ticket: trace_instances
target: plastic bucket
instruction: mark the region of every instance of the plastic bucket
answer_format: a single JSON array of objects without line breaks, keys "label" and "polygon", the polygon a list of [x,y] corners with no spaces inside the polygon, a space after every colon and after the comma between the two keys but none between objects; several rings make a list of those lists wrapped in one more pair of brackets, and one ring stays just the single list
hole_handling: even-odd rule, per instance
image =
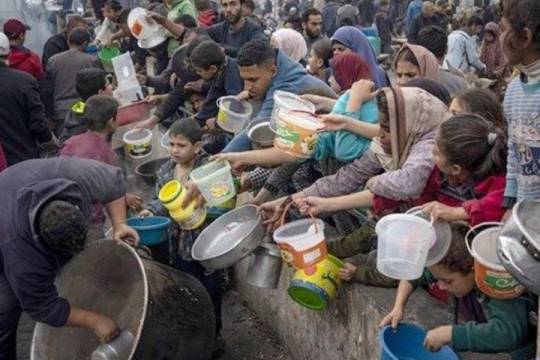
[{"label": "plastic bucket", "polygon": [[207,201],[208,206],[214,206],[219,205],[231,199],[236,195],[236,191],[230,165],[228,162],[220,162],[214,161],[193,170],[190,174],[190,179],[196,184],[205,200]]},{"label": "plastic bucket", "polygon": [[273,146],[293,156],[304,158],[309,158],[314,151],[317,142],[318,132],[323,126],[318,120],[316,115],[307,112],[292,110],[294,111],[278,110],[277,114],[278,120],[276,135]]},{"label": "plastic bucket", "polygon": [[282,258],[287,264],[292,265],[298,269],[306,269],[326,259],[328,255],[325,239],[324,230],[324,222],[319,219],[302,219],[284,225],[275,230],[273,237],[275,241],[280,249]]},{"label": "plastic bucket", "polygon": [[449,346],[443,346],[439,352],[429,352],[423,345],[426,334],[425,330],[412,324],[400,323],[396,331],[389,326],[382,328],[379,332],[379,343],[381,350],[381,360],[460,360],[457,355]]},{"label": "plastic bucket", "polygon": [[225,131],[233,133],[238,133],[243,129],[250,119],[253,111],[251,104],[245,101],[240,101],[234,96],[225,96],[219,98],[216,103],[219,108],[219,111],[217,117],[217,124]]},{"label": "plastic bucket", "polygon": [[150,108],[149,104],[144,101],[137,101],[137,102],[119,107],[116,118],[117,125],[121,126],[132,123],[147,119],[150,115]]},{"label": "plastic bucket", "polygon": [[508,272],[507,272],[497,256],[497,239],[502,229],[502,223],[483,223],[472,228],[466,235],[466,242],[468,249],[474,260],[475,282],[478,289],[491,298],[502,299],[510,299],[518,297],[526,291],[526,287],[521,284]]},{"label": "plastic bucket", "polygon": [[156,245],[162,243],[167,240],[167,230],[171,222],[170,218],[159,216],[151,216],[143,218],[135,217],[127,219],[126,224],[138,232],[140,239],[140,245],[147,246]]},{"label": "plastic bucket", "polygon": [[118,48],[114,47],[110,47],[108,48],[103,48],[99,51],[97,55],[103,66],[104,70],[108,73],[112,73],[114,72],[114,68],[112,63],[112,59],[119,55],[120,55],[120,51]]},{"label": "plastic bucket", "polygon": [[289,296],[296,302],[302,306],[312,310],[325,310],[329,302],[335,298],[341,282],[338,276],[338,272],[345,265],[341,260],[329,254],[327,258],[317,264],[307,268],[296,271],[290,283],[288,290]]},{"label": "plastic bucket", "polygon": [[315,113],[316,109],[315,105],[308,101],[303,99],[299,96],[295,94],[288,92],[278,90],[274,92],[273,98],[274,100],[274,105],[271,116],[270,121],[270,127],[275,131],[277,131],[278,119],[278,111],[282,109],[288,111],[295,110],[299,110],[306,111],[311,113]]},{"label": "plastic bucket", "polygon": [[429,250],[436,240],[436,234],[432,225],[426,220],[413,215],[403,214],[393,214],[384,217],[378,221],[375,230],[378,237],[377,268],[381,273],[393,279],[402,280],[413,280],[418,278],[422,275],[426,262]]},{"label": "plastic bucket", "polygon": [[152,131],[147,129],[134,129],[124,133],[123,140],[126,145],[126,150],[131,157],[136,158],[141,158],[150,155],[152,148]]},{"label": "plastic bucket", "polygon": [[174,221],[178,223],[181,228],[185,230],[191,230],[200,227],[204,222],[207,215],[206,207],[196,207],[196,200],[192,201],[186,208],[181,207],[186,194],[186,189],[182,186],[180,182],[176,180],[172,180],[165,184],[160,190],[158,194],[158,199],[162,202],[163,206],[169,210],[169,214]]}]

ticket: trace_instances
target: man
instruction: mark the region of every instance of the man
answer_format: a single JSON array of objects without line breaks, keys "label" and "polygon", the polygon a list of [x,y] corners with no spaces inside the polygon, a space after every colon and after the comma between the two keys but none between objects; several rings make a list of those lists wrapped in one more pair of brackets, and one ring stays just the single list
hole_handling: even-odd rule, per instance
[{"label": "man", "polygon": [[265,26],[264,25],[261,19],[255,14],[255,10],[256,6],[254,1],[252,0],[245,0],[242,6],[242,15],[248,20],[253,22],[261,27]]},{"label": "man", "polygon": [[483,27],[483,21],[477,16],[471,16],[464,27],[462,29],[454,31],[448,36],[448,52],[444,61],[444,65],[451,70],[453,68],[465,73],[471,71],[476,71],[480,72],[486,70],[486,65],[481,61],[477,50],[476,35],[480,33]]},{"label": "man", "polygon": [[435,13],[435,9],[434,4],[430,1],[424,1],[422,9],[422,13],[415,19],[413,21],[409,29],[407,37],[409,43],[413,44],[417,44],[418,38],[418,33],[424,28],[428,26],[438,26],[444,29],[445,27],[443,20]]},{"label": "man", "polygon": [[5,170],[0,175],[0,200],[1,204],[0,217],[6,221],[0,222],[0,327],[0,358],[7,360],[16,360],[16,331],[21,314],[24,310],[33,320],[55,327],[74,326],[91,329],[103,343],[117,336],[119,330],[116,324],[106,316],[73,306],[65,299],[59,296],[54,282],[57,275],[72,256],[85,247],[88,225],[89,205],[98,202],[104,204],[112,221],[115,241],[125,240],[136,244],[138,237],[136,232],[125,224],[126,214],[124,181],[121,169],[91,160],[61,157],[48,159],[30,160],[20,163]]},{"label": "man", "polygon": [[57,54],[69,50],[68,39],[68,35],[74,28],[79,27],[88,28],[88,24],[84,18],[75,14],[74,16],[70,16],[68,23],[63,31],[50,37],[45,43],[42,55],[42,63],[44,70],[46,67],[49,59],[53,56]]},{"label": "man", "polygon": [[438,15],[441,20],[441,24],[443,29],[448,31],[451,23],[451,14],[450,7],[448,1],[449,0],[437,0],[435,4],[435,14]]},{"label": "man", "polygon": [[242,14],[242,8],[243,0],[221,0],[222,8],[225,20],[217,24],[212,26],[207,29],[210,38],[220,44],[225,50],[227,56],[236,57],[238,51],[244,44],[253,39],[260,38],[266,38],[262,28],[254,23],[247,20]]},{"label": "man", "polygon": [[80,70],[87,68],[97,67],[101,67],[96,57],[85,53],[84,50],[90,41],[90,35],[86,28],[74,28],[68,36],[69,50],[62,52],[51,57],[47,65],[47,75],[45,87],[45,96],[49,115],[53,121],[53,128],[58,137],[62,133],[64,121],[72,106],[79,98],[76,88],[76,77]]},{"label": "man", "polygon": [[337,13],[339,8],[343,5],[340,1],[336,0],[330,0],[326,2],[321,11],[323,20],[322,27],[322,31],[326,36],[331,37],[338,28],[337,21]]},{"label": "man", "polygon": [[412,23],[420,14],[422,12],[423,0],[412,0],[414,1],[410,2],[407,8],[407,11],[405,19],[405,29],[409,29]]},{"label": "man", "polygon": [[318,10],[314,8],[310,8],[302,14],[302,21],[303,35],[306,41],[307,49],[308,47],[308,54],[312,45],[317,41],[326,37],[322,33],[322,26],[323,20],[322,13]]},{"label": "man", "polygon": [[7,64],[10,51],[10,43],[5,34],[0,33],[0,142],[3,146],[8,166],[25,160],[39,157],[38,143],[46,143],[52,141],[52,136],[48,126],[44,108],[40,98],[37,80],[28,74],[9,68]]},{"label": "man", "polygon": [[468,85],[467,81],[463,78],[442,67],[443,62],[446,54],[447,48],[448,36],[445,30],[436,26],[428,26],[420,31],[417,44],[424,47],[433,53],[439,62],[440,65],[439,70],[439,81],[449,92],[452,98],[459,93],[467,89]]},{"label": "man", "polygon": [[10,19],[4,24],[3,28],[5,35],[9,38],[10,44],[9,67],[28,73],[38,80],[44,79],[44,72],[39,55],[24,46],[24,44],[26,37],[26,31],[31,28],[17,19]]}]

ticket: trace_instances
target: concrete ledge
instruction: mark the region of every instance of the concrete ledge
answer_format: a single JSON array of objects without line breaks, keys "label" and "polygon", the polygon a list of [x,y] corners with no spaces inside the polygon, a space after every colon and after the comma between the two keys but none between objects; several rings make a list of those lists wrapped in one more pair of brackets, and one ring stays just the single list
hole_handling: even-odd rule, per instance
[{"label": "concrete ledge", "polygon": [[[304,309],[289,298],[287,288],[294,270],[283,266],[279,288],[274,290],[254,288],[245,282],[249,258],[237,264],[234,269],[236,288],[246,302],[275,333],[281,342],[289,349],[295,360],[309,360],[322,359],[371,360],[380,359],[378,340],[378,323],[393,305],[395,289],[384,289],[364,286],[357,284],[342,286],[337,298],[326,311],[318,312]],[[405,320],[429,328],[451,323],[452,317],[446,305],[439,303],[424,291],[418,290],[413,295],[409,303]],[[476,354],[466,353],[462,358],[466,360],[494,360],[511,359],[505,354]]]}]

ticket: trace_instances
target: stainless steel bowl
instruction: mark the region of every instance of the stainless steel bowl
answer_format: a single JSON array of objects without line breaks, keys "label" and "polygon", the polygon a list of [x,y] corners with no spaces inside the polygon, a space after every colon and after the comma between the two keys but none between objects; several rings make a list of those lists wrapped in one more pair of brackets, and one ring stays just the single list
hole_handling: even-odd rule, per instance
[{"label": "stainless steel bowl", "polygon": [[256,206],[250,205],[246,205],[231,211],[223,215],[217,219],[205,229],[204,229],[196,240],[192,248],[192,257],[208,269],[222,269],[233,265],[251,253],[263,240],[265,233],[263,222],[260,216],[257,212]]},{"label": "stainless steel bowl", "polygon": [[249,125],[247,129],[248,136],[257,146],[262,147],[269,147],[273,145],[274,140],[275,136],[275,132],[271,129],[270,122],[270,118],[263,118],[261,119],[252,121]]}]

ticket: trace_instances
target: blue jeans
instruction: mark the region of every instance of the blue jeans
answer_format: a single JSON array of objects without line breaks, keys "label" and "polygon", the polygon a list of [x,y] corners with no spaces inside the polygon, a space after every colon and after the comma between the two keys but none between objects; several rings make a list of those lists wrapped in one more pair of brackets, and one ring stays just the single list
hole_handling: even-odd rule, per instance
[{"label": "blue jeans", "polygon": [[227,145],[223,150],[222,153],[233,152],[238,152],[247,151],[252,149],[252,144],[250,139],[247,134],[247,130],[243,130],[235,136]]},{"label": "blue jeans", "polygon": [[22,310],[19,303],[12,290],[6,278],[2,275],[0,275],[0,360],[16,360],[16,339],[17,329]]}]

